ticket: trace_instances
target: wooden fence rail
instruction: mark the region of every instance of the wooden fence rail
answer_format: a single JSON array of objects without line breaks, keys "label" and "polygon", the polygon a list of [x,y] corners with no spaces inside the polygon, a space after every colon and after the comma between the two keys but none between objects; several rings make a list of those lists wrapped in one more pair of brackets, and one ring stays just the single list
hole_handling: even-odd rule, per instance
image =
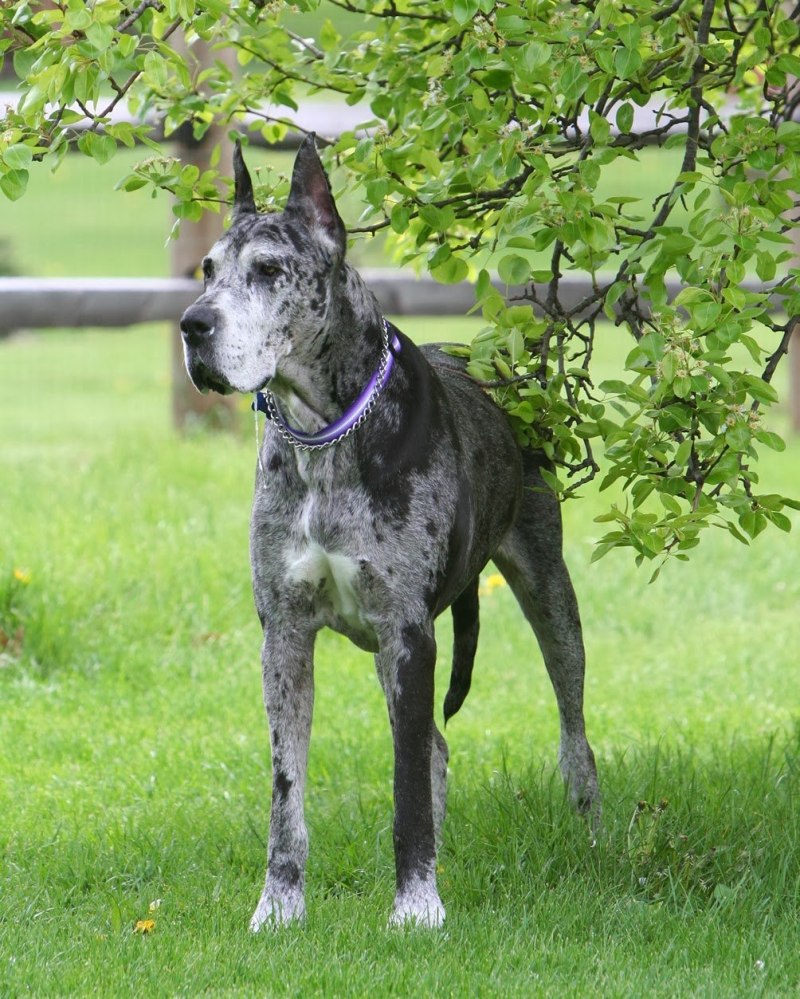
[{"label": "wooden fence rail", "polygon": [[[200,292],[201,283],[191,278],[51,278],[0,277],[0,334],[20,329],[95,327],[127,327],[147,322],[175,321]],[[393,315],[426,316],[465,315],[474,304],[474,288],[467,282],[444,286],[425,276],[418,277],[390,269],[362,269],[362,274],[386,313]],[[789,357],[791,422],[794,430],[800,433],[800,334],[796,330]],[[590,294],[590,287],[586,279],[565,277],[561,279],[561,303],[569,310]],[[672,287],[668,281],[668,293],[672,298],[680,289],[677,283]],[[744,287],[757,287],[745,281]]]},{"label": "wooden fence rail", "polygon": [[[162,278],[56,278],[0,277],[0,332],[24,328],[31,329],[69,327],[122,327],[156,321],[176,321],[183,311],[200,293],[202,285],[194,279],[182,277]],[[465,315],[475,304],[473,287],[468,281],[446,286],[427,276],[419,276],[388,268],[362,268],[360,272],[387,314],[422,316]],[[559,299],[565,310],[571,310],[590,294],[591,286],[584,277],[561,277]],[[496,281],[497,288],[512,297],[523,293],[523,288],[510,288]],[[676,295],[682,285],[667,281],[668,297]],[[540,297],[546,298],[547,286],[537,286]],[[745,281],[743,288],[754,290],[760,286]]]},{"label": "wooden fence rail", "polygon": [[[122,327],[156,321],[175,321],[202,290],[200,282],[190,278],[67,278],[45,279],[22,277],[0,277],[0,331],[62,327]],[[392,269],[361,269],[363,276],[387,313],[398,315],[465,315],[474,304],[474,293],[471,284],[441,285],[429,277],[418,277]],[[588,282],[576,281],[569,285],[568,299],[577,303],[589,290]]]}]

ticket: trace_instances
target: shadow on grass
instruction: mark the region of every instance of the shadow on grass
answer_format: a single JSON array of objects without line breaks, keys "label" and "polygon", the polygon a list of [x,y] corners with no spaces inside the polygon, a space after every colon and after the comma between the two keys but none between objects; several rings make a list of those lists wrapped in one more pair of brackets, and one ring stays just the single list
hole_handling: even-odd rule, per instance
[{"label": "shadow on grass", "polygon": [[[48,789],[30,788],[23,831],[12,814],[0,840],[0,936],[17,963],[0,966],[0,986],[8,975],[8,994],[50,994],[55,980],[64,994],[181,994],[232,989],[231,994],[310,995],[612,995],[762,994],[750,987],[763,981],[776,994],[790,994],[800,975],[797,956],[800,740],[800,725],[794,731],[691,751],[663,745],[642,746],[600,762],[605,795],[605,826],[592,847],[588,827],[572,814],[559,778],[552,770],[503,768],[487,780],[462,781],[453,791],[438,876],[448,916],[443,934],[385,932],[393,888],[390,793],[358,785],[348,763],[339,782],[309,797],[310,852],[308,921],[302,928],[250,938],[245,930],[264,878],[264,768],[245,752],[229,754],[228,766],[238,769],[234,795],[217,765],[151,795],[119,789],[106,800],[101,782],[85,779],[48,802]],[[152,940],[135,927],[152,923]],[[596,991],[598,974],[609,989]]]},{"label": "shadow on grass", "polygon": [[[559,776],[548,767],[512,773],[506,766],[481,783],[460,782],[450,795],[439,874],[442,893],[450,907],[463,911],[530,907],[552,892],[585,892],[610,900],[629,899],[691,912],[742,904],[758,919],[776,919],[800,910],[800,723],[791,731],[693,750],[663,744],[637,747],[600,763],[604,802],[603,826],[594,842],[588,824],[573,815]],[[265,772],[251,759],[241,759],[236,796],[220,783],[217,769],[198,775],[190,786],[175,785],[153,796],[115,789],[116,801],[103,801],[103,787],[83,778],[81,809],[72,817],[69,796],[55,802],[31,788],[25,835],[14,834],[13,815],[5,838],[6,899],[46,898],[52,911],[71,909],[93,895],[129,900],[123,909],[130,919],[145,899],[176,891],[191,899],[250,888],[255,899],[263,874],[266,809]],[[354,900],[372,896],[379,881],[383,892],[393,875],[390,799],[386,789],[349,786],[347,772],[336,787],[308,796],[310,839],[309,889],[311,896]],[[0,920],[15,917],[8,904]],[[201,790],[197,782],[207,775],[209,784]],[[31,826],[31,815],[38,810],[41,817]]]},{"label": "shadow on grass", "polygon": [[445,882],[466,906],[526,905],[549,893],[580,883],[607,898],[623,898],[693,912],[741,904],[752,910],[754,917],[770,919],[798,913],[800,896],[800,723],[791,731],[693,750],[662,744],[638,747],[601,762],[600,775],[604,796],[603,825],[595,840],[587,824],[573,815],[559,776],[551,769],[530,770],[520,775],[503,768],[481,787],[463,789],[450,798],[445,849],[440,861]]}]

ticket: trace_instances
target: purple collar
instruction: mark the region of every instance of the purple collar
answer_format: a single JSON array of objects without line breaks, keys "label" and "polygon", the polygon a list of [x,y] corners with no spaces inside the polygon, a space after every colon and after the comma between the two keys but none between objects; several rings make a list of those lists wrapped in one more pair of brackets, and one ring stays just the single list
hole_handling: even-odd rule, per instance
[{"label": "purple collar", "polygon": [[379,366],[357,398],[335,422],[313,433],[308,433],[290,426],[280,411],[273,393],[266,391],[257,391],[253,408],[266,414],[284,440],[299,450],[316,450],[329,447],[346,438],[365,422],[376,404],[381,392],[391,376],[395,360],[401,349],[401,342],[396,332],[390,338],[389,323],[383,318],[383,351]]}]

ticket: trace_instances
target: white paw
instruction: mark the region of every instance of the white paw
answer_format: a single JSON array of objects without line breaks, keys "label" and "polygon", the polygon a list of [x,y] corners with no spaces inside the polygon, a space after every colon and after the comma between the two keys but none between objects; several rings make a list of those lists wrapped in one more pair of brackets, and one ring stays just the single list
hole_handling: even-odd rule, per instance
[{"label": "white paw", "polygon": [[305,902],[301,893],[288,893],[280,895],[265,890],[250,921],[250,931],[255,933],[259,932],[264,925],[276,929],[283,926],[302,921],[305,916]]},{"label": "white paw", "polygon": [[445,910],[435,887],[421,885],[414,890],[405,892],[396,898],[393,910],[389,920],[390,927],[413,926],[430,929],[441,927],[445,918]]}]

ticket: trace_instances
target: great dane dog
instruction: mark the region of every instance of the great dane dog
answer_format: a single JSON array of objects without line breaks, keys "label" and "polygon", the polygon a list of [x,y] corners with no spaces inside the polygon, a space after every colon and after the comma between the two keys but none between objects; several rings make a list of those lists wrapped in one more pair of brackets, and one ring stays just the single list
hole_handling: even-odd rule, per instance
[{"label": "great dane dog", "polygon": [[374,655],[387,702],[394,747],[394,833],[396,892],[390,923],[438,926],[445,916],[436,881],[436,854],[445,807],[448,748],[434,721],[435,617],[450,606],[454,624],[452,670],[444,707],[445,721],[458,710],[468,692],[478,635],[478,578],[490,558],[505,576],[539,642],[557,699],[561,726],[559,765],[577,811],[596,816],[600,808],[596,771],[583,719],[584,650],[577,602],[563,558],[560,506],[541,478],[543,456],[519,450],[504,413],[466,373],[462,363],[435,346],[421,350],[383,317],[379,304],[346,259],[346,234],[311,135],[303,142],[295,162],[288,201],[283,213],[257,213],[250,174],[236,145],[234,206],[230,228],[203,260],[204,291],[180,320],[188,372],[200,391],[261,393],[258,398],[268,417],[258,463],[250,540],[255,603],[263,628],[263,692],[270,725],[272,792],[266,883],[251,922],[252,929],[302,919],[305,911],[305,866],[308,849],[304,796],[313,699],[313,657],[316,632],[328,625]]}]

